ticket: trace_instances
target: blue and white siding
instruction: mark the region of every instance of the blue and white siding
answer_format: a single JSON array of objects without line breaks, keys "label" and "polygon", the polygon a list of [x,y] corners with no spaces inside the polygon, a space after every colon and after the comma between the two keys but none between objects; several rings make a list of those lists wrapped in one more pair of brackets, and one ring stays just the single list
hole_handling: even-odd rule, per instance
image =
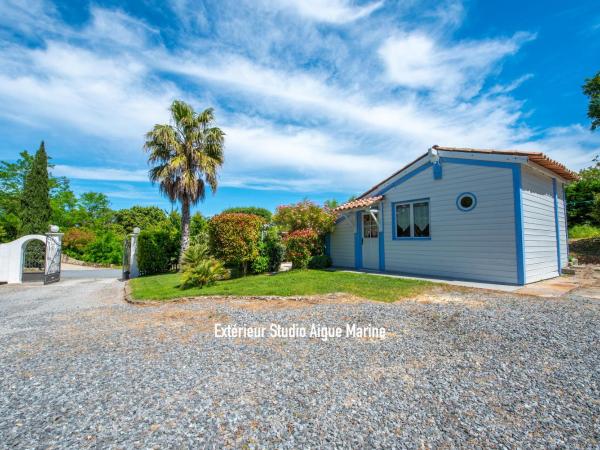
[{"label": "blue and white siding", "polygon": [[335,227],[334,231],[330,234],[329,251],[333,266],[351,268],[355,268],[355,226],[354,213],[348,213],[348,215],[341,217]]},{"label": "blue and white siding", "polygon": [[[435,180],[433,174],[433,166],[427,166],[416,174],[385,192],[384,221],[387,225],[385,240],[385,271],[506,283],[518,283],[517,262],[517,250],[515,238],[515,216],[512,165],[479,164],[471,160],[452,162],[442,159],[442,178]],[[394,240],[392,228],[393,203],[429,197],[430,205],[430,223],[431,239]],[[472,211],[462,211],[456,206],[457,197],[464,192],[471,192],[477,197],[477,205]]]},{"label": "blue and white siding", "polygon": [[526,265],[525,282],[529,283],[558,276],[562,267],[565,267],[568,261],[567,250],[567,236],[563,192],[563,184],[558,180],[540,171],[535,170],[529,167],[523,167],[522,174],[522,187],[524,234],[524,248]]},{"label": "blue and white siding", "polygon": [[[370,192],[370,196],[385,195],[380,207],[383,229],[379,246],[380,271],[521,285],[558,276],[568,260],[567,229],[564,192],[564,181],[546,170],[527,162],[526,157],[498,157],[494,155],[485,155],[475,159],[472,154],[440,153],[440,164],[433,164],[428,157],[422,158],[413,165]],[[430,238],[395,239],[394,204],[428,198],[430,205]],[[362,268],[360,250],[357,246],[356,211],[350,211],[331,236],[331,254],[334,266]],[[476,198],[476,207],[468,211],[457,208],[457,197],[464,192],[472,193]]]}]

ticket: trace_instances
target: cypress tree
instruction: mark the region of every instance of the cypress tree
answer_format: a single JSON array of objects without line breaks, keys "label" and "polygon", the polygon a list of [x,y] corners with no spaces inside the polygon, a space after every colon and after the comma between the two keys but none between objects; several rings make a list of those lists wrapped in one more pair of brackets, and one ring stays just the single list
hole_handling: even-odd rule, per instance
[{"label": "cypress tree", "polygon": [[40,147],[36,153],[30,169],[25,178],[23,194],[21,201],[21,221],[22,225],[21,230],[22,235],[44,233],[48,231],[51,214],[51,210],[49,194],[48,159],[43,140]]}]

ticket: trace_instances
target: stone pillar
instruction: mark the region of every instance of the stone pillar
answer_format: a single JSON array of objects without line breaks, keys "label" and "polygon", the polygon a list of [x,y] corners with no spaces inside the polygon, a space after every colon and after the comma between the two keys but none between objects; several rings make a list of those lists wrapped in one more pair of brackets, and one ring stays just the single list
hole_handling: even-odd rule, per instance
[{"label": "stone pillar", "polygon": [[129,236],[130,240],[130,273],[129,277],[134,278],[139,277],[139,271],[137,259],[137,247],[138,237],[140,232],[140,228],[136,227],[133,231]]}]

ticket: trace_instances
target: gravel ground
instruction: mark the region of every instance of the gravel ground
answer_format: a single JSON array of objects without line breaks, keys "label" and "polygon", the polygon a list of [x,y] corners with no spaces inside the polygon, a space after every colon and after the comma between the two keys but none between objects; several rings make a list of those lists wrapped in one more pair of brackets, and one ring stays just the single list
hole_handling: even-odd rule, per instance
[{"label": "gravel ground", "polygon": [[[341,295],[292,300],[208,299],[156,306],[133,306],[118,300],[123,285],[114,280],[69,281],[60,286],[21,288],[0,286],[0,373],[0,446],[8,448],[74,448],[97,447],[130,448],[228,446],[237,447],[420,447],[459,446],[599,448],[600,442],[600,301],[574,294],[558,299],[544,299],[481,291],[438,291],[416,299],[390,304],[367,302]],[[309,331],[311,323],[345,327],[346,322],[387,328],[386,338],[289,339],[277,338],[214,338],[214,323],[254,326],[276,324],[305,326]]]}]

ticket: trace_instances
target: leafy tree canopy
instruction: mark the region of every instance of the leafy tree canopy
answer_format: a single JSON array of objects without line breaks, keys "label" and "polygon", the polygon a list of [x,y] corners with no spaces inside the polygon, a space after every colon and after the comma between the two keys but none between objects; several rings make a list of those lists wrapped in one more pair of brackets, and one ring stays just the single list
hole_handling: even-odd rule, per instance
[{"label": "leafy tree canopy", "polygon": [[154,206],[145,207],[143,206],[134,206],[128,209],[123,209],[115,212],[114,217],[114,222],[124,229],[124,233],[131,233],[136,226],[143,230],[148,229],[169,221],[169,219],[165,211],[158,207]]},{"label": "leafy tree canopy", "polygon": [[265,208],[249,206],[243,207],[234,207],[228,208],[222,211],[223,214],[232,213],[254,214],[260,217],[264,218],[267,223],[271,221],[272,215],[271,211]]},{"label": "leafy tree canopy", "polygon": [[584,94],[589,97],[588,116],[592,121],[591,128],[593,131],[600,126],[600,70],[594,77],[586,79],[583,89]]},{"label": "leafy tree canopy", "polygon": [[583,224],[600,225],[600,163],[596,163],[596,165],[579,171],[580,179],[572,183],[566,187],[569,226]]}]

